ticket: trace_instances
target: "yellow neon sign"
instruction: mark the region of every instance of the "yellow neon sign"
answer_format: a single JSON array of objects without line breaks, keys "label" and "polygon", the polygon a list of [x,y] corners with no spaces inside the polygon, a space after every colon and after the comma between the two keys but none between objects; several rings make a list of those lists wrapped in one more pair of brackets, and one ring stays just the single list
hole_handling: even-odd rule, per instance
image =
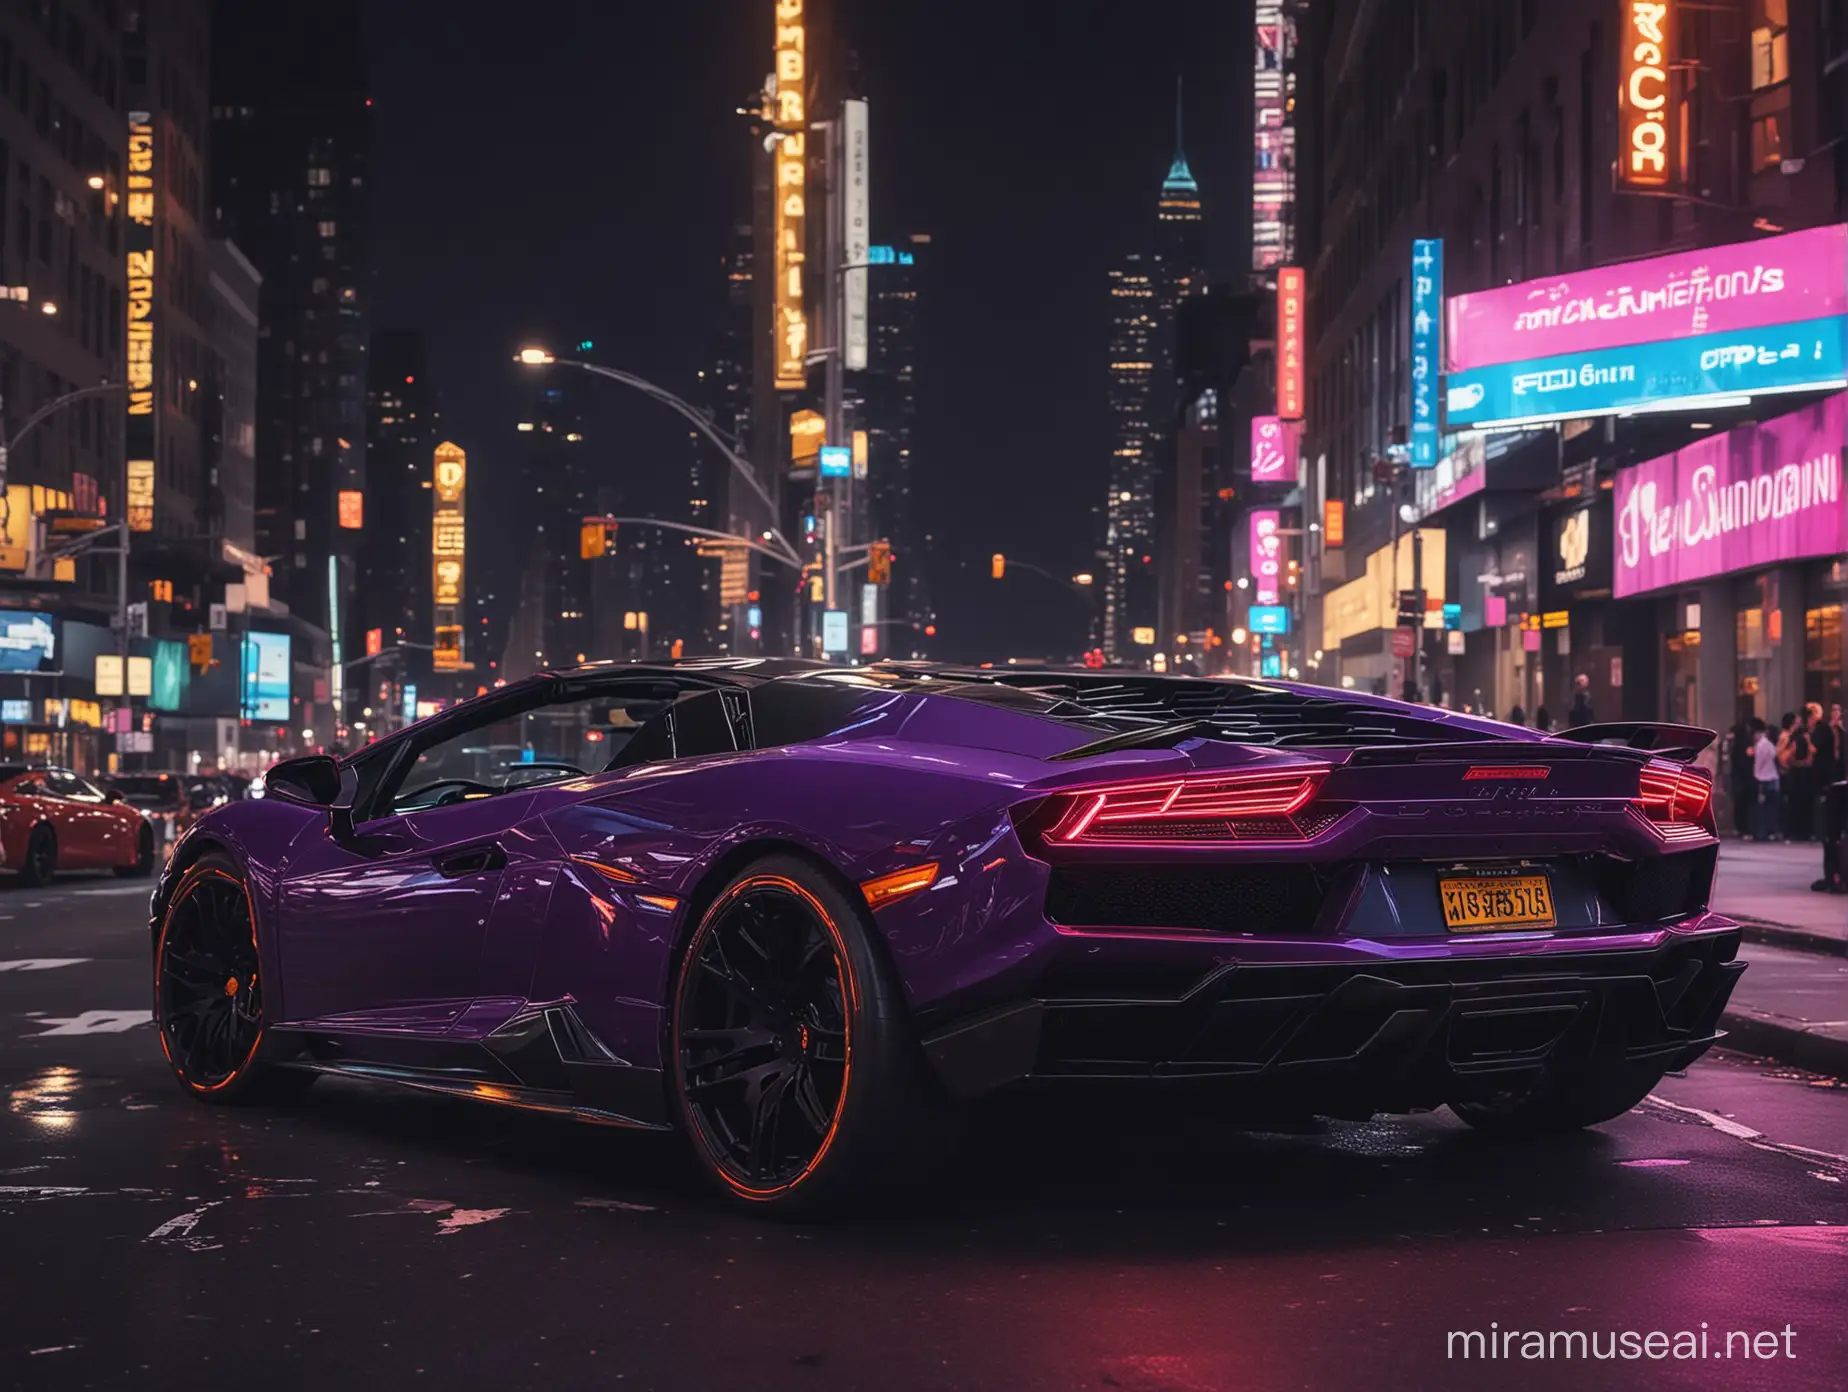
[{"label": "yellow neon sign", "polygon": [[1668,116],[1671,27],[1671,0],[1628,0],[1622,25],[1622,51],[1620,57],[1620,153],[1618,180],[1625,187],[1660,189],[1671,184],[1671,134]]}]

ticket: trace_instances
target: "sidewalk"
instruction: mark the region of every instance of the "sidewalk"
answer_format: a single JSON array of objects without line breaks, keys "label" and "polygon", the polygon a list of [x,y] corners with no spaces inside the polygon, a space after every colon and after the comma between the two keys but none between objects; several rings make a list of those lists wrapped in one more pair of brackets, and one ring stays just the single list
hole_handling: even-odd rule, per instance
[{"label": "sidewalk", "polygon": [[1749,964],[1722,1018],[1726,1046],[1769,1057],[1777,1062],[1837,1078],[1848,1079],[1848,959],[1748,941],[1738,955]]},{"label": "sidewalk", "polygon": [[1712,903],[1713,909],[1765,930],[1754,935],[1762,940],[1788,946],[1848,954],[1848,896],[1811,892],[1807,886],[1821,876],[1822,850],[1816,843],[1755,843],[1729,839],[1722,841]]}]

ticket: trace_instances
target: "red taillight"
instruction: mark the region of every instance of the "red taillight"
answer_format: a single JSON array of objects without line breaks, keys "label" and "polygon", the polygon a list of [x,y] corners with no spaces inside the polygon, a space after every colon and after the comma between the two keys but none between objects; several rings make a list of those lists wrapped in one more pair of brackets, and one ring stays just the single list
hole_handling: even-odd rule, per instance
[{"label": "red taillight", "polygon": [[1289,817],[1310,803],[1326,772],[1318,770],[1182,777],[1099,788],[1066,795],[1060,814],[1047,833],[1047,839],[1059,844],[1166,843],[1189,840],[1250,839],[1249,832],[1274,831],[1279,839],[1298,839],[1301,833]]},{"label": "red taillight", "polygon": [[1633,800],[1640,810],[1665,836],[1686,835],[1692,832],[1711,833],[1714,829],[1711,808],[1712,785],[1707,777],[1693,770],[1652,762],[1641,771],[1638,796]]}]

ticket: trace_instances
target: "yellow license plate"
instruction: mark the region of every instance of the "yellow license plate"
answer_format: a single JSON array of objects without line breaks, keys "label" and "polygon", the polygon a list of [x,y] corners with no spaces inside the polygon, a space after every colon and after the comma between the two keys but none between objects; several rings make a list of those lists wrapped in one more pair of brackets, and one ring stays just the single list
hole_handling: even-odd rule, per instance
[{"label": "yellow license plate", "polygon": [[1540,875],[1487,875],[1439,876],[1438,884],[1446,927],[1453,932],[1487,931],[1508,928],[1551,928],[1557,922],[1548,876]]}]

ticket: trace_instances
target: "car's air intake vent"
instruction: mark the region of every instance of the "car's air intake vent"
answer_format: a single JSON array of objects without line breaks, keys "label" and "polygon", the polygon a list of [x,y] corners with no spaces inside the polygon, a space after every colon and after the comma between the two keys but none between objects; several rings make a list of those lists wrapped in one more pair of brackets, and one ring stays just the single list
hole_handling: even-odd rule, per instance
[{"label": "car's air intake vent", "polygon": [[1063,866],[1052,869],[1046,911],[1053,922],[1072,927],[1170,929],[1231,933],[1283,933],[1308,931],[1320,912],[1326,888],[1316,870],[1308,866],[1195,867],[1111,866]]},{"label": "car's air intake vent", "polygon": [[1599,891],[1622,922],[1646,923],[1698,913],[1708,906],[1717,848],[1710,846],[1699,850],[1652,857],[1637,861],[1603,860],[1598,873]]}]

